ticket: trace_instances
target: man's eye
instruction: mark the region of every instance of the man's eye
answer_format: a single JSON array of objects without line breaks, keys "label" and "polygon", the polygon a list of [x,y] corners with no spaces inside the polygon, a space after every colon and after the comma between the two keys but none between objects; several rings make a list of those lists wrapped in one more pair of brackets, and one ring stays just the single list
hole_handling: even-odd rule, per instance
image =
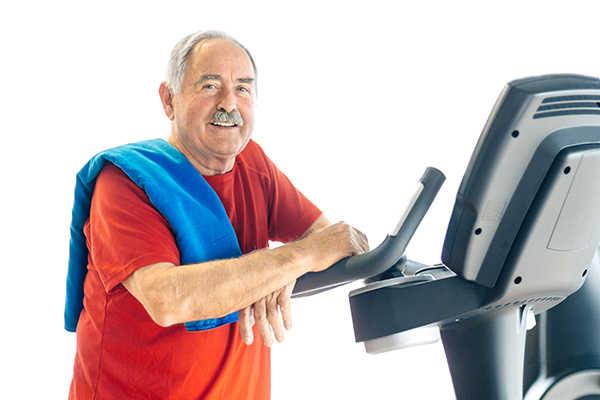
[{"label": "man's eye", "polygon": [[204,88],[209,89],[215,89],[216,87],[216,86],[211,84],[208,84],[204,85]]},{"label": "man's eye", "polygon": [[245,96],[249,96],[253,93],[250,87],[241,86],[236,89],[240,94],[241,95]]}]

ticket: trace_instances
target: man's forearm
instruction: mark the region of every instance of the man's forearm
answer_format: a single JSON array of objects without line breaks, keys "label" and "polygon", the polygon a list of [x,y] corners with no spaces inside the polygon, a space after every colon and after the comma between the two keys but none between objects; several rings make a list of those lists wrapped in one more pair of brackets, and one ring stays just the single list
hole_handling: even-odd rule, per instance
[{"label": "man's forearm", "polygon": [[302,250],[296,246],[283,246],[276,249],[260,250],[235,259],[219,260],[197,264],[181,266],[165,263],[156,264],[141,268],[123,281],[124,286],[142,303],[151,316],[159,325],[168,326],[177,323],[213,318],[219,318],[249,306],[258,300],[283,287],[308,271],[310,263]]}]

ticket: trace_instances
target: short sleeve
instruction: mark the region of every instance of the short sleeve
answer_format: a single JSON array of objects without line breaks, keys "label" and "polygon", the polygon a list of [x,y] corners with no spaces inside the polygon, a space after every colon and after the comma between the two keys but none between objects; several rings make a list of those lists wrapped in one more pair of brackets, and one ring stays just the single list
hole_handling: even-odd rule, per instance
[{"label": "short sleeve", "polygon": [[107,292],[111,291],[133,272],[142,267],[161,262],[167,262],[178,266],[180,262],[179,252],[170,225],[151,203],[144,191],[131,181],[121,169],[107,162],[98,176],[92,199],[90,217],[84,228],[87,240],[89,268],[97,271]]},{"label": "short sleeve", "polygon": [[322,212],[295,187],[285,174],[282,172],[267,158],[272,181],[272,190],[270,218],[269,225],[269,233],[271,240],[283,242],[287,242],[298,239],[312,224],[322,213]]}]

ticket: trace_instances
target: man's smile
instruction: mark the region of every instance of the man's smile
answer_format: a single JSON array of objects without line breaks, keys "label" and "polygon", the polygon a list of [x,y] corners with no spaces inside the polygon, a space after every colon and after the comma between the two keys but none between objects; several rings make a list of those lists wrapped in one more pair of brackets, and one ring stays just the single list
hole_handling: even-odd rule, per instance
[{"label": "man's smile", "polygon": [[214,126],[221,127],[234,127],[238,126],[237,124],[226,122],[212,122],[209,124]]}]

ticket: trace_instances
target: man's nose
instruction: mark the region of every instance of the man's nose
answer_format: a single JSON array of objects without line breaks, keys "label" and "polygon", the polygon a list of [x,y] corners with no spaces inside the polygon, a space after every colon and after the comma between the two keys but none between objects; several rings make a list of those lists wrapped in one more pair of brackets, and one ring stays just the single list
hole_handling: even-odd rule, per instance
[{"label": "man's nose", "polygon": [[227,90],[222,90],[217,106],[218,109],[229,113],[236,109],[236,101],[235,94],[233,90]]}]

